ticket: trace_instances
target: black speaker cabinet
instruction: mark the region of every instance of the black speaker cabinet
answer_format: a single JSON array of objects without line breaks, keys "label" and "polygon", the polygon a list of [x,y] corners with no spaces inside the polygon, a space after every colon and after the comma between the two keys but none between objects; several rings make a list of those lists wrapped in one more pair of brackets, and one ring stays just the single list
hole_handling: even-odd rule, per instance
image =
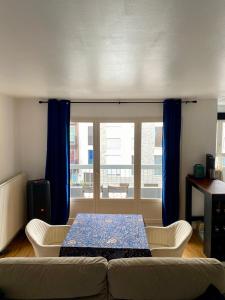
[{"label": "black speaker cabinet", "polygon": [[51,207],[50,186],[50,182],[46,180],[42,179],[38,180],[34,180],[28,181],[27,186],[27,192],[28,212],[28,216],[29,220],[36,218],[40,219],[46,222],[51,223]]},{"label": "black speaker cabinet", "polygon": [[206,177],[210,179],[214,179],[215,175],[215,158],[214,156],[210,154],[206,154]]}]

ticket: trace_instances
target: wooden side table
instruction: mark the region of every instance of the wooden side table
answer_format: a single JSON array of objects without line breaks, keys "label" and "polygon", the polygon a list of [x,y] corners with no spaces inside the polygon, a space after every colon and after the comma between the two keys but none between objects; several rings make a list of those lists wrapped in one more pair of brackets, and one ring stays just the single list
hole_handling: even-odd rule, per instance
[{"label": "wooden side table", "polygon": [[[218,180],[213,180],[205,178],[203,179],[195,179],[193,176],[189,175],[186,178],[186,220],[191,223],[192,221],[199,220],[204,220],[204,252],[207,257],[214,257],[221,260],[225,260],[225,182]],[[192,216],[192,187],[194,187],[198,190],[204,194],[204,216]]]}]

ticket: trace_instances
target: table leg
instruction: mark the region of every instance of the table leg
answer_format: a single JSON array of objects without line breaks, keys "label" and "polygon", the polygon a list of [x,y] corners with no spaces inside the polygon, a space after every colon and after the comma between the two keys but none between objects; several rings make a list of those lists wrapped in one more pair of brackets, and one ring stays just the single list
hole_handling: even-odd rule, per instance
[{"label": "table leg", "polygon": [[186,221],[188,221],[191,225],[192,219],[192,185],[188,179],[187,177],[186,179],[186,208],[185,215]]}]

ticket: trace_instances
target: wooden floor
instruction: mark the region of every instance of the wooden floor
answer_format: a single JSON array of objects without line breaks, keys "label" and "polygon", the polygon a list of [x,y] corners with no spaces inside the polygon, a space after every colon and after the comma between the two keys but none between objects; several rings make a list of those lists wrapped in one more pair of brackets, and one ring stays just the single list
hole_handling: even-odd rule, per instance
[{"label": "wooden floor", "polygon": [[4,252],[0,254],[0,258],[7,257],[30,257],[34,256],[34,253],[31,245],[25,235],[24,232],[20,232],[16,237],[9,245]]},{"label": "wooden floor", "polygon": [[[7,248],[6,252],[1,255],[0,254],[0,258],[7,257],[30,257],[34,256],[34,253],[32,248],[24,233],[22,232],[18,234],[18,235],[11,243]],[[196,233],[194,233],[186,248],[184,252],[183,257],[187,258],[198,257],[205,257],[204,253],[203,255],[202,243],[200,239]]]},{"label": "wooden floor", "polygon": [[194,231],[193,235],[185,249],[183,255],[184,258],[189,258],[198,257],[202,258],[206,257],[204,253],[203,252],[203,244],[198,234]]}]

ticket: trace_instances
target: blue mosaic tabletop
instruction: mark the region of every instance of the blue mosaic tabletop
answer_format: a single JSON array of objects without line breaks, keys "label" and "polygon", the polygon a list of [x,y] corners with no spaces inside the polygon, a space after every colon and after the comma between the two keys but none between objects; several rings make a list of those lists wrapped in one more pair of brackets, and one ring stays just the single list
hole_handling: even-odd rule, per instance
[{"label": "blue mosaic tabletop", "polygon": [[129,257],[151,256],[145,231],[143,219],[142,215],[110,214],[78,214],[65,239],[60,250],[60,256],[102,256],[108,259],[116,258]]}]

